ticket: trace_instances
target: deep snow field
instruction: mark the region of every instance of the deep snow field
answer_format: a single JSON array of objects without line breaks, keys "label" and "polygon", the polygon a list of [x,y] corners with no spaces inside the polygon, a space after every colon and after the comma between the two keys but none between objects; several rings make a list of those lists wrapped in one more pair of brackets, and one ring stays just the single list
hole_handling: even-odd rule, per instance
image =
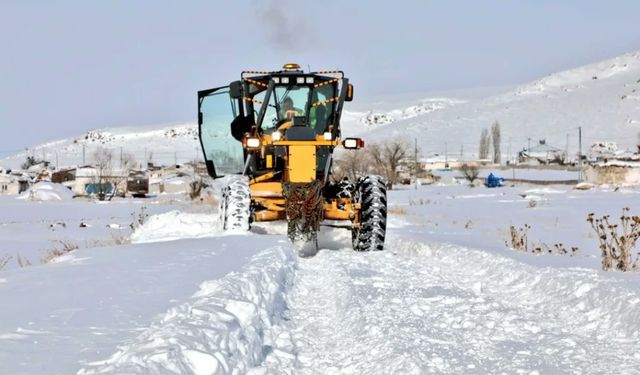
[{"label": "deep snow field", "polygon": [[[300,258],[286,237],[283,223],[254,224],[250,233],[220,233],[215,208],[174,195],[101,203],[73,200],[0,198],[0,255],[14,256],[0,272],[0,374],[214,374],[237,373],[266,374],[421,374],[425,373],[512,374],[635,374],[640,372],[640,298],[638,273],[601,272],[597,239],[585,219],[589,213],[618,215],[625,206],[638,215],[639,187],[603,187],[582,191],[566,185],[519,185],[493,189],[455,185],[404,186],[388,193],[390,214],[385,252],[361,253],[352,252],[348,230],[323,227],[316,256]],[[580,249],[573,256],[525,253],[507,248],[509,225],[530,225],[529,240],[533,243],[559,244]],[[44,265],[39,260],[55,246],[55,239],[75,243],[80,247]],[[149,215],[142,226],[132,225],[143,211]],[[15,257],[28,258],[33,265],[20,267]],[[531,170],[529,175],[549,175]]]}]

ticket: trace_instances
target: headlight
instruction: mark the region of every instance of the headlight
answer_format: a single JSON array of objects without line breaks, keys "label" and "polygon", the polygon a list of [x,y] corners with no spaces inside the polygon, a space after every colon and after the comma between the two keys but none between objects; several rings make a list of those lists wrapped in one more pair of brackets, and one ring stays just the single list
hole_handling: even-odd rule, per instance
[{"label": "headlight", "polygon": [[282,133],[281,133],[278,131],[274,131],[271,136],[273,141],[279,141],[282,137]]},{"label": "headlight", "polygon": [[299,84],[304,84],[305,82],[305,77],[297,77],[296,79],[296,83]]},{"label": "headlight", "polygon": [[348,138],[343,141],[343,147],[347,149],[357,149],[363,147],[364,147],[364,142],[362,139],[358,138]]},{"label": "headlight", "polygon": [[312,77],[306,77],[306,83],[309,84],[313,84],[314,82],[314,78]]},{"label": "headlight", "polygon": [[260,139],[256,137],[247,137],[246,139],[245,137],[244,145],[248,148],[259,148],[261,144],[260,141]]},{"label": "headlight", "polygon": [[281,79],[281,83],[284,84],[289,84],[289,77],[282,77]]},{"label": "headlight", "polygon": [[323,135],[325,140],[330,141],[332,138],[332,133],[330,132],[325,132]]},{"label": "headlight", "polygon": [[280,78],[278,77],[273,77],[273,79],[274,83],[279,84],[280,82]]}]

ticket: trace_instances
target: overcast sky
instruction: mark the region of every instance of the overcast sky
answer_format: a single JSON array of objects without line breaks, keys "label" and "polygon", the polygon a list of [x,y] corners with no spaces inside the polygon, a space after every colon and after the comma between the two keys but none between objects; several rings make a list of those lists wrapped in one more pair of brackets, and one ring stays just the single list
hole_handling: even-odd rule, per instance
[{"label": "overcast sky", "polygon": [[502,86],[526,82],[547,74],[640,49],[640,1],[535,0],[455,1],[346,1],[240,0],[228,1],[40,0],[0,0],[0,156],[11,154],[37,143],[74,136],[94,128],[195,121],[196,90],[224,85],[237,78],[242,69],[279,69],[284,62],[297,62],[312,69],[343,68],[356,87],[356,98],[411,92],[429,92],[488,86]]}]

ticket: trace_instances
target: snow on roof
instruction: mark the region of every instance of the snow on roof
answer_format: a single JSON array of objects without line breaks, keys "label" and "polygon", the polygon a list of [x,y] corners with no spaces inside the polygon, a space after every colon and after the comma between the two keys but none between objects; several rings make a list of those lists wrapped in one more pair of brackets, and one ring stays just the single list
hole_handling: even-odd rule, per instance
[{"label": "snow on roof", "polygon": [[527,154],[542,153],[555,152],[562,152],[562,150],[556,147],[550,145],[546,143],[546,140],[540,140],[538,145],[534,146],[527,150],[525,150],[526,155]]}]

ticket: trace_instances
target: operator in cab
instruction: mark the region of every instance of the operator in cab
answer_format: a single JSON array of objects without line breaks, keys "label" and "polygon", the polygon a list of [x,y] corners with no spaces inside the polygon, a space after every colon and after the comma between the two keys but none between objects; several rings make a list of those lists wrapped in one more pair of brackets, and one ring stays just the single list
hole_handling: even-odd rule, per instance
[{"label": "operator in cab", "polygon": [[287,96],[282,102],[280,114],[280,119],[292,119],[296,116],[300,116],[304,115],[304,111],[298,108],[294,107],[293,101],[291,97]]}]

